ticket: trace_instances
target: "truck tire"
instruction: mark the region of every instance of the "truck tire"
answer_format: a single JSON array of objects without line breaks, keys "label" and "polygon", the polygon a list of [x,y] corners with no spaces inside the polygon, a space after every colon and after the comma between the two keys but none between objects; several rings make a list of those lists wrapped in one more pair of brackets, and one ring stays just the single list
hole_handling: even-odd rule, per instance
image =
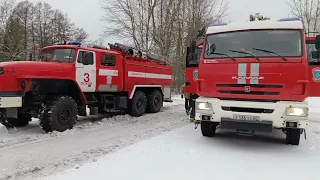
[{"label": "truck tire", "polygon": [[286,134],[286,143],[288,144],[295,145],[299,145],[301,132],[301,129],[287,129]]},{"label": "truck tire", "polygon": [[201,121],[201,131],[203,136],[208,137],[212,137],[214,136],[216,132],[216,128],[217,126],[216,124],[209,121]]},{"label": "truck tire", "polygon": [[138,117],[142,115],[146,112],[147,106],[147,98],[144,92],[140,91],[137,91],[134,95],[128,107],[128,111],[129,115],[136,117]]},{"label": "truck tire", "polygon": [[56,98],[51,101],[48,101],[44,106],[41,113],[40,114],[40,125],[45,132],[49,132],[56,131],[62,132],[68,129],[72,129],[75,124],[76,124],[77,118],[77,105],[75,101],[71,97],[67,96],[62,96],[57,98]]},{"label": "truck tire", "polygon": [[162,94],[159,90],[155,90],[153,91],[148,95],[148,99],[147,112],[152,113],[156,113],[160,111],[163,106],[163,98]]},{"label": "truck tire", "polygon": [[[15,127],[24,127],[28,125],[32,120],[32,118],[31,113],[28,112],[24,113],[18,112],[18,118],[6,118],[7,122],[11,125]],[[1,123],[4,125],[6,124]]]}]

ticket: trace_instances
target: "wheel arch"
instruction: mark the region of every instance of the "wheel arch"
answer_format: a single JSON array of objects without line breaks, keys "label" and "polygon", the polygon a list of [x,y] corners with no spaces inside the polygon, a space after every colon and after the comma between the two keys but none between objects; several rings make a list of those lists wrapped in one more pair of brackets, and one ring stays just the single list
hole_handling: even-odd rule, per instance
[{"label": "wheel arch", "polygon": [[135,85],[132,90],[130,94],[129,92],[129,99],[132,99],[135,92],[139,91],[143,91],[146,95],[150,94],[151,92],[155,90],[159,90],[161,92],[162,96],[164,95],[163,90],[163,86],[161,85]]},{"label": "wheel arch", "polygon": [[84,104],[86,102],[86,98],[84,94],[81,90],[78,84],[74,80],[68,79],[64,79],[44,78],[35,78],[37,79],[32,79],[32,82],[29,91],[31,91],[35,93],[44,94],[66,95],[75,99],[76,102],[80,104]]}]

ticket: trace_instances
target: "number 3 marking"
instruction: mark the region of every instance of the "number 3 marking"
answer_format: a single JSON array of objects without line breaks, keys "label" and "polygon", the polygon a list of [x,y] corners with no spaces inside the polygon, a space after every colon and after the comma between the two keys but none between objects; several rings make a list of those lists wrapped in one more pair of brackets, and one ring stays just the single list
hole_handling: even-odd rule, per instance
[{"label": "number 3 marking", "polygon": [[84,82],[89,82],[90,80],[90,74],[89,73],[85,73],[84,76]]}]

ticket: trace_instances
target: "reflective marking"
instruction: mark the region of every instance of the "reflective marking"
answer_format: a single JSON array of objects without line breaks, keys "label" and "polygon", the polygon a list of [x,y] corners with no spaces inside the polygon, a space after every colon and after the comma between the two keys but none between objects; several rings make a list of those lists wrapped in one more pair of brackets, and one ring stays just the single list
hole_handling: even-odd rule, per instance
[{"label": "reflective marking", "polygon": [[[257,63],[252,63],[251,65],[251,69],[250,76],[253,77],[259,77],[259,65],[261,64]],[[259,78],[255,79],[250,79],[250,84],[259,84]]]},{"label": "reflective marking", "polygon": [[112,76],[107,76],[107,85],[113,84],[112,83]]},{"label": "reflective marking", "polygon": [[[238,77],[246,77],[247,67],[247,63],[239,63],[238,66]],[[246,84],[246,79],[242,79],[238,78],[238,82],[236,83],[241,84]]]}]

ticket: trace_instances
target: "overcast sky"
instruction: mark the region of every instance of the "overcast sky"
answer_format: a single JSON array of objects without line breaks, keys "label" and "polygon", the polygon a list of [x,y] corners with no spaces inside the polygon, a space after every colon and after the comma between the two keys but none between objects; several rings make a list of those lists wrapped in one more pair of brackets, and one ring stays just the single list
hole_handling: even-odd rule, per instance
[{"label": "overcast sky", "polygon": [[[69,17],[78,27],[82,27],[89,35],[89,40],[94,40],[98,39],[99,35],[103,30],[103,25],[101,19],[104,14],[103,10],[101,8],[101,3],[107,0],[41,0],[40,1],[49,3],[53,8],[58,9],[62,11],[67,13]],[[285,0],[231,0],[231,5],[229,11],[228,20],[233,21],[248,21],[250,14],[258,12],[273,19],[277,19],[290,16],[290,10],[287,5]],[[30,0],[34,2],[38,2],[39,0]],[[113,42],[114,39],[109,41]]]}]

